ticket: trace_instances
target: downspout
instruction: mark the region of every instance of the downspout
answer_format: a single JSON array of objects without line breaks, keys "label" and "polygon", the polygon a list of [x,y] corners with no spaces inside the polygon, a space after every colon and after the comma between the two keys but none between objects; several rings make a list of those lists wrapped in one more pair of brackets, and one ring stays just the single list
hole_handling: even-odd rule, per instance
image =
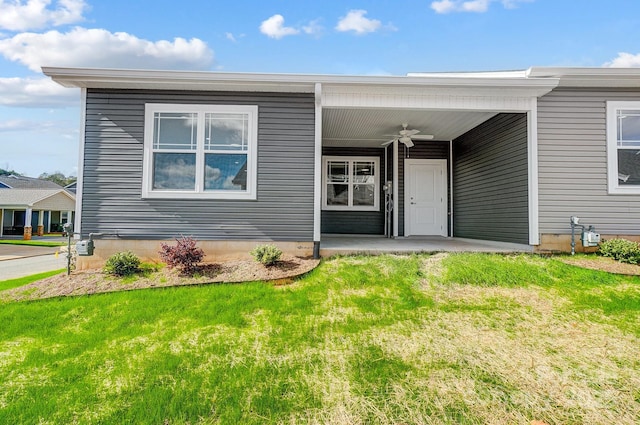
[{"label": "downspout", "polygon": [[531,101],[530,109],[527,113],[528,147],[528,192],[529,222],[529,245],[540,245],[539,224],[539,199],[538,176],[538,132],[537,125],[538,121],[537,112],[537,98],[533,97]]},{"label": "downspout", "polygon": [[82,202],[84,167],[84,156],[85,142],[86,122],[87,88],[81,88],[81,106],[79,151],[78,168],[76,188],[76,203],[75,210],[74,231],[80,239],[81,229]]},{"label": "downspout", "polygon": [[314,203],[313,218],[314,222],[313,237],[313,257],[317,259],[320,258],[321,228],[321,207],[322,179],[322,87],[321,83],[315,83],[315,129],[314,138],[315,142],[314,147]]}]

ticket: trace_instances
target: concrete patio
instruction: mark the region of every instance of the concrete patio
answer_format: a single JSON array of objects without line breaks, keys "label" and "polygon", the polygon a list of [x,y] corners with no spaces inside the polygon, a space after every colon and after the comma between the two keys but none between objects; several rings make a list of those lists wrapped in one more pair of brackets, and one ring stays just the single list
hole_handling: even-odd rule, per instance
[{"label": "concrete patio", "polygon": [[533,247],[529,245],[502,242],[433,236],[405,237],[393,239],[379,236],[345,235],[322,235],[320,246],[320,256],[327,257],[333,255],[362,253],[369,254],[427,252],[476,252],[499,253],[533,252]]}]

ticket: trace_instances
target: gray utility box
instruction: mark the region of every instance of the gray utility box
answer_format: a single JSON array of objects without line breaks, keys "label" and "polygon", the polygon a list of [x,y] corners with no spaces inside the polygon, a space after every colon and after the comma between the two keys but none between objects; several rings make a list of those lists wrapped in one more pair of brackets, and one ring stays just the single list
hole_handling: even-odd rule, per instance
[{"label": "gray utility box", "polygon": [[81,240],[76,243],[76,251],[79,256],[92,256],[94,253],[94,241],[92,240]]},{"label": "gray utility box", "polygon": [[583,231],[582,236],[582,245],[585,247],[597,247],[600,242],[600,234],[593,231]]}]

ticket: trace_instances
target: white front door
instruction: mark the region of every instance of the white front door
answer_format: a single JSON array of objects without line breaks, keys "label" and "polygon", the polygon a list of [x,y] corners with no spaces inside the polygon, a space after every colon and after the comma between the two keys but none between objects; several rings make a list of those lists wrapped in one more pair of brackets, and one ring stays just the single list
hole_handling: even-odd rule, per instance
[{"label": "white front door", "polygon": [[436,235],[447,236],[447,197],[446,160],[432,160],[406,159],[405,167],[405,236],[418,235]]}]

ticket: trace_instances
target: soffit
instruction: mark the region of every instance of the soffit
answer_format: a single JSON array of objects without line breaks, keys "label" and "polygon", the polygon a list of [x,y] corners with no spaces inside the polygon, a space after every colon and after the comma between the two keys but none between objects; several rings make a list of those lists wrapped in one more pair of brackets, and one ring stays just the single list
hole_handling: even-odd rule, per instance
[{"label": "soffit", "polygon": [[[392,139],[401,129],[402,123],[407,123],[410,129],[420,129],[420,135],[434,134],[434,140],[452,140],[470,130],[495,115],[493,111],[443,111],[400,109],[335,109],[323,109],[323,120],[322,137],[324,146],[345,146],[378,147],[383,143]],[[427,140],[419,143],[428,143]]]}]

